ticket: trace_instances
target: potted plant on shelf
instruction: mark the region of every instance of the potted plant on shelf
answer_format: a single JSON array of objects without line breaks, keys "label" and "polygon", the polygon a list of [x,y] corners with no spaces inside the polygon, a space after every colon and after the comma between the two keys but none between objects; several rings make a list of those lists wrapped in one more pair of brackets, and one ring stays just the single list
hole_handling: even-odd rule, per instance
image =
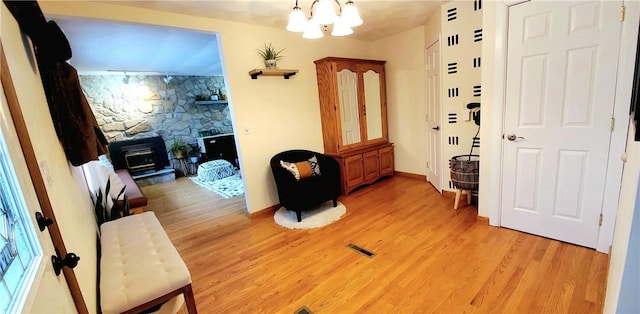
[{"label": "potted plant on shelf", "polygon": [[169,152],[173,154],[174,158],[179,159],[183,158],[191,151],[191,147],[183,142],[179,139],[174,139],[174,140],[170,146],[169,145],[168,152]]},{"label": "potted plant on shelf", "polygon": [[264,49],[258,49],[257,51],[260,56],[262,56],[265,61],[265,65],[267,69],[274,69],[278,66],[276,66],[277,61],[284,57],[284,56],[280,54],[286,49],[283,49],[279,51],[278,51],[273,47],[271,43],[269,45],[265,44],[264,45]]}]

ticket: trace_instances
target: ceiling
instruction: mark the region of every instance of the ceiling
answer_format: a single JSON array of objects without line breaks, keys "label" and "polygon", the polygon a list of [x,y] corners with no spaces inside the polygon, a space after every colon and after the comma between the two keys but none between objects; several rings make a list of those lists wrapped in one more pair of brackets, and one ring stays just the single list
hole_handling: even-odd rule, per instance
[{"label": "ceiling", "polygon": [[80,74],[116,74],[121,75],[125,73],[135,75],[188,75],[203,76],[222,75],[221,65],[216,37],[214,34],[190,30],[135,24],[126,24],[107,21],[71,18],[55,18],[71,44],[72,52],[71,64],[77,69]]},{"label": "ceiling", "polygon": [[[73,50],[73,57],[70,61],[78,70],[82,74],[111,72],[121,74],[125,71],[129,73],[151,73],[177,75],[222,75],[215,34],[187,30],[136,24],[125,24],[105,21],[73,18],[55,18],[69,39]],[[239,22],[282,29],[286,27],[289,12],[295,4],[295,0],[246,0],[222,1],[216,0],[202,1],[125,1],[101,1],[115,4]],[[425,24],[428,17],[440,7],[445,0],[399,1],[354,0],[360,12],[364,24],[355,28],[350,38],[372,41],[402,32]],[[299,5],[308,17],[312,0],[299,0]],[[346,0],[340,0],[341,5]]]}]

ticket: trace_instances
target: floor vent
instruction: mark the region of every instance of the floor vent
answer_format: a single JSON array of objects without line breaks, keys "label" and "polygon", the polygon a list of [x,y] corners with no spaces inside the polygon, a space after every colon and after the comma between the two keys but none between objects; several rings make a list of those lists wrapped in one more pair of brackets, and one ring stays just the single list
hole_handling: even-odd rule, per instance
[{"label": "floor vent", "polygon": [[295,311],[294,314],[311,314],[314,313],[305,306],[303,306],[303,307]]},{"label": "floor vent", "polygon": [[376,254],[363,248],[359,246],[352,243],[350,243],[346,246],[368,257],[372,257]]}]

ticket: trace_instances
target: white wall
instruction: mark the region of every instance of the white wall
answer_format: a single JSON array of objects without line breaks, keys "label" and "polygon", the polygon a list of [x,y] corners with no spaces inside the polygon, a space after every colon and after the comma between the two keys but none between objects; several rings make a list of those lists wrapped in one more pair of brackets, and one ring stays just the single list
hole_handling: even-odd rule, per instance
[{"label": "white wall", "polygon": [[425,29],[424,27],[425,32],[424,37],[425,35],[425,50],[439,39],[442,28],[442,18],[441,11],[442,10],[438,9],[429,17],[425,24]]},{"label": "white wall", "polygon": [[[21,191],[28,209],[33,231],[36,233],[38,241],[42,250],[39,262],[35,259],[36,266],[33,275],[33,281],[24,300],[24,306],[20,311],[24,313],[36,313],[49,312],[70,313],[77,310],[71,295],[64,276],[56,276],[49,257],[56,254],[50,234],[47,230],[43,232],[36,231],[37,222],[34,213],[41,211],[37,196],[24,157],[18,138],[15,126],[12,121],[4,91],[4,89],[0,88],[0,100],[2,104],[0,108],[0,126],[2,130],[2,137],[7,146],[10,160],[20,185],[19,187]],[[2,14],[8,12],[2,5]],[[14,302],[21,305],[19,300]]]},{"label": "white wall", "polygon": [[[27,38],[22,36],[17,23],[3,4],[2,6],[1,37],[8,64],[29,135],[39,164],[48,171],[44,176],[51,205],[54,209],[57,223],[60,228],[67,252],[76,253],[81,259],[74,271],[79,280],[80,287],[89,311],[96,312],[96,275],[97,253],[96,247],[97,229],[93,212],[93,207],[80,168],[75,168],[69,164],[55,133],[38,70]],[[46,309],[54,312],[64,306],[52,301],[47,308],[45,304],[35,304],[33,310]],[[59,292],[48,292],[49,298],[53,297],[58,301],[64,301]],[[38,296],[47,295],[41,291]],[[58,280],[65,280],[58,276]],[[49,280],[45,284],[52,284]]]},{"label": "white wall", "polygon": [[387,96],[388,120],[389,139],[394,145],[395,170],[408,173],[426,175],[427,139],[425,125],[426,107],[425,92],[424,57],[424,27],[422,26],[408,31],[373,42],[373,58],[387,61],[385,68]]},{"label": "white wall", "polygon": [[[314,60],[329,56],[370,58],[370,43],[349,38],[326,37],[318,40],[306,40],[298,33],[292,33],[285,30],[184,15],[101,3],[73,2],[41,2],[41,7],[47,16],[64,15],[159,25],[215,32],[220,35],[223,61],[225,66],[230,105],[233,111],[243,175],[246,185],[247,205],[250,212],[258,211],[278,203],[276,190],[269,167],[269,160],[275,154],[286,149],[299,148],[323,151],[318,95]],[[260,77],[253,81],[248,74],[248,70],[265,67],[255,50],[270,42],[279,49],[285,48],[286,57],[279,62],[279,67],[299,69],[299,73],[287,81],[279,77]],[[245,135],[245,128],[251,131]]]},{"label": "white wall", "polygon": [[[452,157],[460,155],[469,155],[474,137],[479,127],[472,120],[464,121],[470,117],[464,114],[467,103],[480,102],[480,94],[474,88],[481,85],[481,68],[479,64],[474,63],[474,59],[482,56],[482,42],[475,39],[475,30],[482,28],[482,10],[477,7],[477,3],[473,1],[452,1],[441,6],[442,40],[440,44],[442,52],[441,59],[442,86],[441,91],[442,108],[441,113],[441,127],[443,155],[443,163],[440,171],[443,175],[443,190],[453,191],[454,187],[450,177],[449,161]],[[450,10],[455,10],[455,17],[449,20],[448,16]],[[456,70],[451,72],[448,68],[448,64],[456,64]],[[474,147],[473,154],[478,155],[480,150]],[[458,93],[449,95],[450,90]]]},{"label": "white wall", "polygon": [[[615,313],[618,307],[619,298],[623,275],[630,275],[624,273],[633,218],[634,206],[637,201],[637,187],[640,170],[640,143],[633,140],[636,131],[634,125],[630,123],[627,136],[626,156],[627,160],[624,165],[617,212],[615,216],[609,215],[611,219],[615,219],[615,226],[610,248],[610,260],[604,309],[604,313]],[[621,52],[623,67],[619,71],[625,78],[618,80],[618,87],[621,93],[616,101],[616,107],[619,101],[623,102],[624,109],[629,107],[630,97],[632,90],[632,80],[636,53],[640,51],[636,51],[638,34],[638,26],[640,22],[640,2],[626,2],[626,16],[622,31]],[[632,278],[633,281],[639,278]]]},{"label": "white wall", "polygon": [[[502,108],[503,96],[497,91],[496,80],[500,81],[504,71],[504,62],[499,57],[497,53],[503,49],[505,44],[501,39],[502,34],[496,34],[498,24],[506,25],[506,20],[497,20],[498,16],[497,12],[498,8],[496,1],[485,1],[483,9],[483,36],[482,55],[485,56],[482,61],[481,81],[483,86],[481,124],[480,136],[482,143],[480,150],[481,157],[480,169],[478,211],[479,216],[488,217],[491,213],[490,209],[499,207],[499,195],[501,171],[501,153],[499,149],[501,143],[502,121]],[[496,152],[500,155],[495,156]]]},{"label": "white wall", "polygon": [[[638,200],[636,195],[638,184],[638,180],[640,173],[640,142],[635,142],[633,139],[635,132],[633,125],[630,125],[627,147],[627,160],[625,166],[620,194],[620,200],[611,253],[604,309],[604,313],[615,313],[618,305],[618,302],[628,249],[630,235],[633,218],[634,206]],[[635,265],[636,269],[639,265]]]}]

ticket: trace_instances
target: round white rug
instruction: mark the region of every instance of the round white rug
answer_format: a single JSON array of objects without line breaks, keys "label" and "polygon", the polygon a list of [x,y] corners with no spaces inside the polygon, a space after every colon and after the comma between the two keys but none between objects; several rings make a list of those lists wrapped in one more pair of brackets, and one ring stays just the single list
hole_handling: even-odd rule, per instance
[{"label": "round white rug", "polygon": [[308,229],[322,227],[340,219],[346,212],[346,208],[340,201],[335,208],[332,201],[328,201],[312,209],[302,211],[302,222],[297,222],[296,212],[287,210],[283,207],[279,208],[274,215],[274,219],[276,223],[286,228],[293,229]]}]

